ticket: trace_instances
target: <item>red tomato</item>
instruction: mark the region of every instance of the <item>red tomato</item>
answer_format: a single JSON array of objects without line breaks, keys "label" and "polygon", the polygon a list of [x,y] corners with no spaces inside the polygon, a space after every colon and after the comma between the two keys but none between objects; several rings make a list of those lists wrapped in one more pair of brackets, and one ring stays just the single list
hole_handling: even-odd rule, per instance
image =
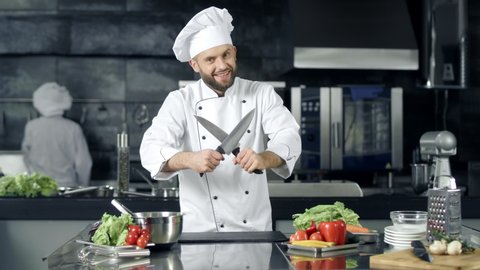
[{"label": "red tomato", "polygon": [[318,260],[311,261],[311,270],[321,270],[325,269],[322,262],[325,260],[323,259],[316,259]]},{"label": "red tomato", "polygon": [[146,234],[150,235],[150,231],[147,229],[141,229],[140,235],[141,234],[142,235]]},{"label": "red tomato", "polygon": [[308,236],[305,230],[297,230],[295,234],[294,241],[308,240]]},{"label": "red tomato", "polygon": [[346,269],[346,257],[344,256],[339,256],[341,257],[336,257],[330,258],[324,261],[322,269],[331,270]]},{"label": "red tomato", "polygon": [[295,233],[293,234],[291,234],[289,238],[289,243],[293,243],[291,242],[295,241]]},{"label": "red tomato", "polygon": [[309,240],[316,240],[323,241],[323,238],[320,232],[315,232],[313,233],[309,236]]},{"label": "red tomato", "polygon": [[310,236],[312,233],[317,232],[316,224],[314,220],[311,221],[311,226],[307,229],[306,230],[307,235]]},{"label": "red tomato", "polygon": [[127,236],[126,237],[125,241],[127,245],[135,245],[137,243],[138,237],[135,233],[131,232],[128,232]]},{"label": "red tomato", "polygon": [[148,241],[144,236],[140,236],[137,241],[136,244],[138,247],[145,248],[147,246],[148,242]]},{"label": "red tomato", "polygon": [[138,236],[140,235],[141,231],[141,229],[139,225],[134,224],[130,224],[128,227],[128,232],[130,232],[136,234]]},{"label": "red tomato", "polygon": [[149,231],[148,230],[144,231],[142,229],[142,232],[140,236],[140,237],[144,237],[147,239],[147,243],[151,238],[151,235]]},{"label": "red tomato", "polygon": [[295,264],[295,269],[298,270],[308,270],[312,267],[310,267],[310,262],[308,261],[297,261],[293,264]]}]

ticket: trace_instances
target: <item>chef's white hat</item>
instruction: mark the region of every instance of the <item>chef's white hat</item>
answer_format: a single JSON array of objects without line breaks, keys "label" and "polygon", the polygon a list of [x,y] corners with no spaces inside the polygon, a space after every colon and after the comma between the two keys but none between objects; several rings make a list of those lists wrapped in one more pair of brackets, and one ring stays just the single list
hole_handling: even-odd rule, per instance
[{"label": "chef's white hat", "polygon": [[187,62],[199,53],[211,48],[221,45],[228,44],[232,44],[230,34],[233,29],[233,27],[231,23],[233,19],[227,9],[221,9],[214,7],[209,7],[196,14],[187,24],[178,35],[173,46],[173,50],[178,60],[182,62]]},{"label": "chef's white hat", "polygon": [[62,115],[64,111],[70,109],[72,104],[72,98],[69,92],[65,87],[61,86],[54,82],[47,82],[42,85],[34,92],[33,97],[33,104],[36,109],[44,116]]}]

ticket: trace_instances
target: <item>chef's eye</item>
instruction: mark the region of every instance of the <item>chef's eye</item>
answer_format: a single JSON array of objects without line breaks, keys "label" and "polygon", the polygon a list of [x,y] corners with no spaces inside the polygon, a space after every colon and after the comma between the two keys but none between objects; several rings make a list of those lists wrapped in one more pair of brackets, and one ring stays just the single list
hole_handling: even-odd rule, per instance
[{"label": "chef's eye", "polygon": [[206,62],[211,64],[212,63],[216,60],[212,57],[210,57],[206,59]]},{"label": "chef's eye", "polygon": [[231,57],[231,53],[232,52],[229,51],[225,52],[224,57],[225,59],[226,57],[226,59]]}]

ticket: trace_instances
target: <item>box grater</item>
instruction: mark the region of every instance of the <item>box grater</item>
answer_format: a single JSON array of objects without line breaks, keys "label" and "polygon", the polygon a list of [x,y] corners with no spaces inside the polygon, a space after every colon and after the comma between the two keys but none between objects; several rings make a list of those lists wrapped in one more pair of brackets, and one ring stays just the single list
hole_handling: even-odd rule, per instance
[{"label": "box grater", "polygon": [[429,243],[433,242],[434,238],[431,231],[438,231],[455,238],[460,237],[461,227],[461,193],[460,189],[450,189],[444,188],[442,189],[429,189],[427,192],[428,200],[427,231],[427,239]]}]

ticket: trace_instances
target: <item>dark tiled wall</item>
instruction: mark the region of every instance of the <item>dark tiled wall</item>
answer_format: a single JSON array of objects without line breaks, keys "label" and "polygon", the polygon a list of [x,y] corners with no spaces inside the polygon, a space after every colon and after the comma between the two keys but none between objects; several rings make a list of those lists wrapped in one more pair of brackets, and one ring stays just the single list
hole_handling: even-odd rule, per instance
[{"label": "dark tiled wall", "polygon": [[[477,133],[480,114],[479,73],[480,1],[469,1],[469,16],[471,89],[467,91],[449,91],[447,112],[442,111],[444,103],[443,92],[416,88],[417,72],[357,70],[292,70],[292,47],[288,0],[205,1],[201,0],[159,1],[155,0],[24,0],[19,1],[0,1],[0,101],[0,145],[0,149],[19,149],[26,121],[37,116],[30,99],[34,90],[45,81],[56,81],[67,86],[75,99],[74,106],[68,113],[68,117],[82,124],[94,159],[93,179],[114,179],[116,175],[116,134],[127,124],[131,140],[132,153],[136,154],[143,133],[149,124],[142,124],[135,120],[143,103],[147,108],[150,119],[154,116],[168,92],[177,88],[178,80],[190,80],[198,78],[186,64],[179,63],[174,57],[171,48],[176,35],[193,14],[211,5],[228,8],[234,17],[232,37],[238,49],[240,76],[255,80],[286,81],[287,88],[301,84],[316,86],[343,84],[383,84],[404,87],[404,156],[405,172],[408,173],[411,153],[422,133],[431,130],[441,129],[445,126],[456,134],[458,141],[458,155],[452,159],[454,163],[463,168],[466,161],[480,158],[480,144]],[[289,101],[289,91],[280,91],[287,105]]]},{"label": "dark tiled wall", "polygon": [[[46,81],[56,81],[68,87],[74,99],[74,105],[66,116],[81,124],[86,135],[94,161],[92,177],[96,179],[116,179],[116,134],[127,126],[130,138],[133,159],[138,158],[138,149],[143,133],[150,123],[143,123],[137,119],[142,112],[142,106],[146,106],[150,120],[154,116],[169,91],[177,89],[179,80],[192,80],[198,78],[189,66],[176,60],[171,49],[176,35],[193,14],[211,5],[208,1],[170,1],[106,0],[100,1],[56,0],[0,1],[0,120],[0,150],[16,150],[20,148],[25,122],[39,115],[31,105],[31,97],[34,90]],[[248,0],[222,4],[233,14],[235,29],[232,36],[239,51],[239,76],[259,80],[278,80],[280,76],[291,68],[291,55],[287,35],[284,13],[288,12],[285,1],[268,1]]]}]

